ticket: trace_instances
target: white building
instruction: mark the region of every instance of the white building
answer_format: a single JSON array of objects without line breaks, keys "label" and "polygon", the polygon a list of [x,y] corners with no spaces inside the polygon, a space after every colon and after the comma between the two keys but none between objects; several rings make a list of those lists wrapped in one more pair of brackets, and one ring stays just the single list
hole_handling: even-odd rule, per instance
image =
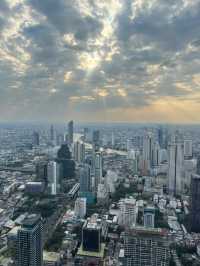
[{"label": "white building", "polygon": [[98,153],[95,153],[94,160],[94,170],[95,186],[95,191],[97,191],[98,187],[98,186],[101,182],[103,174],[103,163],[102,154],[100,152],[96,152]]},{"label": "white building", "polygon": [[85,217],[86,213],[86,198],[77,198],[75,202],[74,213],[75,217],[80,218],[81,218],[81,219]]},{"label": "white building", "polygon": [[60,168],[58,164],[54,161],[50,161],[47,166],[47,171],[48,187],[48,191],[49,191],[51,195],[57,195],[57,192],[58,194],[60,188],[59,179]]},{"label": "white building", "polygon": [[119,204],[120,210],[119,223],[124,226],[131,227],[133,227],[136,223],[137,216],[138,210],[138,208],[136,204],[136,200],[133,198],[126,198],[121,200],[120,200]]}]

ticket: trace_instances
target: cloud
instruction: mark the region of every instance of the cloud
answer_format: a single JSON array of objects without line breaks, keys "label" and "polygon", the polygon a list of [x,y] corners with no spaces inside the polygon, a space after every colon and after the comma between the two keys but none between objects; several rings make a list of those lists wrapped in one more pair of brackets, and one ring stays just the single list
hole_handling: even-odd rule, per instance
[{"label": "cloud", "polygon": [[[143,120],[149,119],[170,121],[167,105],[171,102],[183,109],[184,105],[178,101],[185,102],[185,112],[191,113],[189,109],[194,104],[196,110],[200,80],[199,76],[200,58],[200,37],[199,33],[200,15],[200,1],[186,0],[169,1],[161,0],[124,0],[104,0],[100,1],[82,0],[0,0],[0,7],[0,110],[5,120],[58,120],[62,121],[72,118],[91,121],[104,119],[106,114],[110,120],[131,120],[131,116],[137,121],[135,114]],[[181,119],[181,111],[171,117],[173,121]],[[155,111],[159,112],[159,107],[162,115],[156,116]]]}]

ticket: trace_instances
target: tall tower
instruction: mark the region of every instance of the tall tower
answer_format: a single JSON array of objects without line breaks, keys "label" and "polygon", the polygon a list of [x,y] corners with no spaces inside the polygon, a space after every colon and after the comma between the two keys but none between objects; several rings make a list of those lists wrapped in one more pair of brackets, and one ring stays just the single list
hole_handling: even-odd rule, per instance
[{"label": "tall tower", "polygon": [[169,155],[168,178],[169,184],[169,186],[168,184],[169,190],[169,194],[173,195],[173,196],[182,194],[181,193],[182,187],[182,177],[183,157],[183,150],[182,145],[181,143],[177,143],[173,142],[169,145],[168,149]]},{"label": "tall tower", "polygon": [[193,154],[193,146],[192,148],[193,143],[192,140],[184,140],[184,157],[187,159],[191,159]]},{"label": "tall tower", "polygon": [[152,166],[153,162],[153,138],[151,134],[148,134],[144,136],[143,145],[143,157],[144,163],[149,171]]},{"label": "tall tower", "polygon": [[84,143],[76,142],[74,143],[73,152],[74,160],[79,163],[83,163],[85,159],[85,145]]},{"label": "tall tower", "polygon": [[39,146],[40,142],[40,138],[39,133],[35,131],[33,134],[33,145],[35,146]]},{"label": "tall tower", "polygon": [[71,146],[73,143],[73,137],[74,127],[72,119],[68,124],[68,142]]},{"label": "tall tower", "polygon": [[90,192],[91,190],[92,185],[91,178],[91,170],[89,165],[87,164],[85,164],[83,168],[80,169],[80,192]]},{"label": "tall tower", "polygon": [[52,143],[55,139],[55,134],[54,127],[55,126],[51,125],[50,130],[50,139]]},{"label": "tall tower", "polygon": [[48,185],[49,191],[51,195],[57,195],[57,194],[59,191],[59,172],[60,174],[59,164],[53,161],[52,161],[48,163],[47,170]]},{"label": "tall tower", "polygon": [[194,174],[193,176],[192,174],[191,184],[191,188],[190,209],[191,209],[190,214],[190,219],[191,231],[196,232],[200,232],[200,195],[200,175]]},{"label": "tall tower", "polygon": [[42,266],[43,264],[43,258],[42,253],[43,255],[42,244],[42,223],[41,218],[39,215],[33,214],[28,216],[23,220],[22,227],[18,230],[17,239],[17,265],[20,266]]},{"label": "tall tower", "polygon": [[101,181],[103,174],[103,163],[102,154],[99,152],[98,151],[95,155],[94,160],[94,168],[95,184],[95,191],[97,191],[98,187],[98,186],[101,182]]}]

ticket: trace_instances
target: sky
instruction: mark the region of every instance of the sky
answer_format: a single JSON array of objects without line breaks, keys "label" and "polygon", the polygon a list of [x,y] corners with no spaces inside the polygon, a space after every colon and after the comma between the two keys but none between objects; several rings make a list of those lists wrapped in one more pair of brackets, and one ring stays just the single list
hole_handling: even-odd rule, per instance
[{"label": "sky", "polygon": [[29,0],[0,0],[0,121],[48,121],[61,122],[71,119],[83,122],[147,122],[170,123],[200,123],[200,0],[194,0]]}]

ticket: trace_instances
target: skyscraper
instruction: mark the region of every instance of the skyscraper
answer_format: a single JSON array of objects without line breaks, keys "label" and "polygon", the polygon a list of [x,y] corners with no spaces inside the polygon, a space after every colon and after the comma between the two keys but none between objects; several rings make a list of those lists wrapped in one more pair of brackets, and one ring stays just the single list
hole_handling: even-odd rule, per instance
[{"label": "skyscraper", "polygon": [[33,145],[35,146],[39,146],[40,142],[40,140],[39,133],[35,131],[33,134]]},{"label": "skyscraper", "polygon": [[73,144],[73,141],[74,127],[72,119],[68,124],[68,144],[71,145]]},{"label": "skyscraper", "polygon": [[169,157],[168,176],[168,182],[169,194],[174,196],[179,195],[181,194],[182,188],[182,177],[183,157],[183,151],[182,144],[180,143],[173,142],[169,145],[168,149]]},{"label": "skyscraper", "polygon": [[191,190],[190,207],[190,219],[191,231],[200,233],[200,175],[194,174],[192,175],[191,184]]},{"label": "skyscraper", "polygon": [[54,127],[55,126],[51,125],[50,130],[50,140],[53,142],[55,140],[55,136]]},{"label": "skyscraper", "polygon": [[169,243],[167,238],[167,234],[164,230],[157,228],[156,229],[140,227],[135,227],[130,230],[126,230],[124,237],[124,253],[123,266],[135,265],[140,266],[144,265],[147,266],[169,266]]},{"label": "skyscraper", "polygon": [[73,156],[74,154],[74,160],[79,163],[83,163],[85,159],[85,144],[83,143],[78,142],[74,143]]},{"label": "skyscraper", "polygon": [[147,169],[148,172],[152,166],[153,162],[153,138],[151,134],[149,133],[144,136],[143,145],[143,155],[144,165],[146,165]]},{"label": "skyscraper", "polygon": [[87,164],[85,164],[80,170],[80,192],[90,192],[91,190],[92,185],[91,178],[91,170],[89,165]]},{"label": "skyscraper", "polygon": [[60,185],[59,181],[60,173],[59,164],[54,161],[52,161],[48,163],[47,170],[48,186],[49,191],[51,195],[57,195],[57,194],[59,191]]},{"label": "skyscraper", "polygon": [[33,214],[28,216],[23,220],[22,227],[18,230],[17,239],[17,265],[20,266],[42,266],[43,264],[43,259],[42,252],[43,254],[42,245],[42,223],[41,218],[39,215]]},{"label": "skyscraper", "polygon": [[92,140],[93,146],[94,151],[99,151],[100,143],[100,131],[99,130],[95,130],[94,129],[93,134]]},{"label": "skyscraper", "polygon": [[103,163],[102,154],[99,152],[98,151],[95,155],[94,160],[94,168],[95,184],[95,191],[97,191],[98,187],[98,186],[101,182],[101,181],[103,174]]},{"label": "skyscraper", "polygon": [[192,148],[193,143],[192,140],[184,140],[184,156],[187,160],[188,159],[192,158],[193,152],[193,146]]}]

